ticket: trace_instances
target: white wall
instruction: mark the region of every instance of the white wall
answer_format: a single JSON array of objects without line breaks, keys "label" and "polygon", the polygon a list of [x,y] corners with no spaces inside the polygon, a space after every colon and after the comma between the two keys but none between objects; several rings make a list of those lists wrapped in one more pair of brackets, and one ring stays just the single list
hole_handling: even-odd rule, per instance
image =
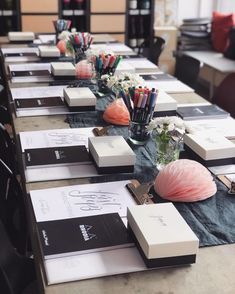
[{"label": "white wall", "polygon": [[212,12],[214,9],[215,0],[178,0],[178,13],[177,20],[178,24],[181,24],[183,19],[188,18],[206,17],[210,17],[212,16]]}]

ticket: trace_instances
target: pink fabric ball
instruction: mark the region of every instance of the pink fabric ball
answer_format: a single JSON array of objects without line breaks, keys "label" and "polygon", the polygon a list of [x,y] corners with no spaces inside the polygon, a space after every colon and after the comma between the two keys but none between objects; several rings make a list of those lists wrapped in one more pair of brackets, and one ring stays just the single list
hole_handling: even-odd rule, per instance
[{"label": "pink fabric ball", "polygon": [[66,50],[66,41],[64,40],[60,40],[57,44],[57,48],[59,49],[61,54],[65,54]]},{"label": "pink fabric ball", "polygon": [[217,189],[216,185],[209,171],[202,165],[196,161],[184,159],[180,159],[170,163],[161,170],[157,176],[154,184],[154,188],[157,194],[163,198],[175,202],[192,202],[204,200],[212,196],[216,193]]},{"label": "pink fabric ball", "polygon": [[91,79],[93,75],[92,65],[91,64],[86,61],[88,60],[83,60],[81,61],[76,64],[76,70],[77,78],[80,79]]},{"label": "pink fabric ball", "polygon": [[118,98],[120,99],[117,99],[110,104],[108,106],[105,111],[103,115],[103,118],[106,122],[117,125],[122,125],[127,126],[129,125],[130,117],[129,110],[128,112],[127,108],[122,99]]}]

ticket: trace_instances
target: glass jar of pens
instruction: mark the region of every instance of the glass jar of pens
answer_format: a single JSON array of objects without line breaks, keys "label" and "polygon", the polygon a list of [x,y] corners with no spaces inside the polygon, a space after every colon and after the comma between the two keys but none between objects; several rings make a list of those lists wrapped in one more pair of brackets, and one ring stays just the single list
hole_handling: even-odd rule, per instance
[{"label": "glass jar of pens", "polygon": [[80,61],[87,58],[86,57],[85,52],[89,49],[91,44],[93,40],[93,37],[89,34],[91,33],[83,32],[75,32],[77,33],[72,33],[68,36],[66,44],[67,49],[74,57],[74,63],[76,64]]},{"label": "glass jar of pens", "polygon": [[91,56],[91,61],[94,65],[94,66],[96,73],[97,79],[100,80],[102,75],[114,75],[116,69],[118,65],[122,58],[120,55],[110,54],[101,53],[101,54]]},{"label": "glass jar of pens", "polygon": [[128,91],[120,90],[120,94],[125,103],[127,108],[130,113],[129,139],[130,142],[135,145],[144,145],[149,138],[148,126],[153,116],[154,111],[158,93],[158,91],[154,89],[143,88],[141,87],[137,88],[133,87],[128,89]]},{"label": "glass jar of pens", "polygon": [[68,31],[71,25],[71,20],[59,19],[54,21],[53,20],[53,24],[56,32],[56,44],[60,41],[59,36],[63,31]]}]

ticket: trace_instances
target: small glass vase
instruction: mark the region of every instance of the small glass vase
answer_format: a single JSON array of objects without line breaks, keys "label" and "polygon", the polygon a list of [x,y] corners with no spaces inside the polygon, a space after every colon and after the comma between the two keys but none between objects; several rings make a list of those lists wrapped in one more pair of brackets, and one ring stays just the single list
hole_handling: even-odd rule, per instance
[{"label": "small glass vase", "polygon": [[161,138],[157,136],[155,140],[156,142],[156,167],[159,171],[160,170],[166,166],[169,163],[178,159],[179,159],[180,150],[180,146],[179,142],[177,142],[171,139],[172,140],[167,141],[161,140]]}]

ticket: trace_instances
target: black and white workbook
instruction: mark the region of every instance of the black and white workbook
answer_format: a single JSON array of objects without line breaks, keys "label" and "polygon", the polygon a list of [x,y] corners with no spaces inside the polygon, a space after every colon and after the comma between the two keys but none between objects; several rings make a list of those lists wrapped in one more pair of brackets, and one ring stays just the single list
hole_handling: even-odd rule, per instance
[{"label": "black and white workbook", "polygon": [[17,109],[33,109],[38,108],[43,109],[41,108],[60,107],[60,106],[64,107],[65,105],[61,97],[59,96],[55,96],[53,97],[45,97],[31,98],[27,98],[15,99],[15,104]]},{"label": "black and white workbook", "polygon": [[194,106],[182,107],[178,107],[177,111],[178,115],[184,119],[185,120],[191,120],[210,119],[214,119],[225,118],[229,117],[229,113],[217,106],[218,105],[210,105]]},{"label": "black and white workbook", "polygon": [[146,74],[141,75],[142,78],[147,81],[157,81],[164,80],[162,81],[167,80],[176,80],[176,78],[166,73],[160,72],[158,73],[152,74],[148,74],[144,75]]},{"label": "black and white workbook", "polygon": [[29,149],[25,149],[25,162],[26,168],[33,168],[55,166],[83,164],[90,164],[91,162],[88,151],[84,145],[78,146],[67,146],[59,147],[61,146],[44,148]]},{"label": "black and white workbook", "polygon": [[37,225],[42,252],[44,259],[51,259],[75,255],[122,248],[134,246],[133,241],[130,236],[128,231],[118,213],[111,213],[107,214],[103,214],[91,216],[81,217],[59,220],[42,222],[38,222]]},{"label": "black and white workbook", "polygon": [[39,82],[48,82],[53,81],[53,79],[50,73],[51,73],[50,68],[50,63],[23,63],[19,64],[10,64],[8,67],[9,73],[11,77],[11,82],[14,83],[20,83]]}]

